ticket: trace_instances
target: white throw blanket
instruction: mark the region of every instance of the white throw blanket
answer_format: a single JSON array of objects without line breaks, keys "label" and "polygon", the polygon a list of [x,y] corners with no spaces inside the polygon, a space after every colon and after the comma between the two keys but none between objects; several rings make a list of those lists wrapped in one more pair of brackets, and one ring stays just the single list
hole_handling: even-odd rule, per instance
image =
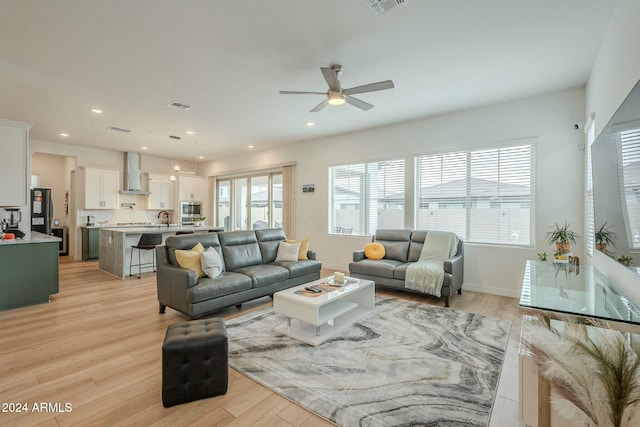
[{"label": "white throw blanket", "polygon": [[452,257],[457,252],[458,238],[455,233],[439,231],[429,231],[426,235],[423,247],[418,261],[411,264],[407,267],[405,278],[405,287],[411,289],[439,297],[441,296],[441,290],[444,279],[444,261]]}]

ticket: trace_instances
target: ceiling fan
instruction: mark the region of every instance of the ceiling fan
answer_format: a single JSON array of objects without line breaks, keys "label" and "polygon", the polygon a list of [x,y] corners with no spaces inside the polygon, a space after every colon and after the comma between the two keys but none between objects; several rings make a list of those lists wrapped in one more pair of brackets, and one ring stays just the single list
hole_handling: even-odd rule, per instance
[{"label": "ceiling fan", "polygon": [[318,112],[327,105],[341,105],[346,103],[363,110],[367,111],[375,106],[350,95],[394,88],[394,83],[390,80],[367,84],[346,89],[342,89],[338,77],[342,71],[342,66],[336,64],[329,67],[321,67],[322,74],[329,87],[328,91],[324,92],[294,91],[280,91],[279,94],[312,95],[325,95],[326,99],[309,111],[312,112]]}]

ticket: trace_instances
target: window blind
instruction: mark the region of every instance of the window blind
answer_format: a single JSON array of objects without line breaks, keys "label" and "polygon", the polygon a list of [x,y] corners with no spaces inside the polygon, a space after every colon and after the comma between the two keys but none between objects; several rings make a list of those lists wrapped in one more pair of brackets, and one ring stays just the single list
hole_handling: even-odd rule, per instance
[{"label": "window blind", "polygon": [[369,163],[359,163],[330,167],[330,204],[329,233],[366,235],[375,233],[377,228],[402,228],[404,224],[405,199],[404,194],[404,160],[389,160]]},{"label": "window blind", "polygon": [[534,146],[529,144],[491,149],[447,153],[421,156],[416,159],[416,202],[415,226],[419,229],[441,230],[455,232],[468,242],[522,245],[531,245],[531,222],[534,203],[533,179],[534,163]]},{"label": "window blind", "polygon": [[587,165],[586,188],[585,224],[586,230],[585,229],[586,240],[585,238],[586,251],[588,255],[592,256],[595,244],[595,230],[594,207],[593,181],[592,170],[592,158],[591,147],[595,139],[595,121],[591,120],[587,130]]}]

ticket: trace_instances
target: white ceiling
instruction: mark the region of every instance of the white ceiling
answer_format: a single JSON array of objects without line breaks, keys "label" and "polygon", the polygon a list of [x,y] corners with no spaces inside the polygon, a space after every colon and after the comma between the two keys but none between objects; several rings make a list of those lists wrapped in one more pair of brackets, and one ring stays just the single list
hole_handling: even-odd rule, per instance
[{"label": "white ceiling", "polygon": [[[147,145],[149,155],[189,160],[201,155],[210,160],[246,152],[248,144],[260,149],[576,87],[585,84],[616,0],[408,0],[405,5],[375,17],[364,0],[225,0],[0,0],[0,118],[32,123],[31,138],[122,151],[139,151]],[[279,95],[278,90],[326,91],[326,84],[318,68],[336,63],[344,65],[341,81],[345,88],[392,78],[396,88],[356,96],[376,106],[366,113],[349,105],[327,107],[316,114],[308,111],[324,99],[318,95]],[[165,107],[173,100],[193,106],[188,112]],[[132,130],[128,135],[107,130],[111,125]],[[89,112],[93,106],[104,110],[102,116]],[[179,142],[169,138],[169,134],[183,137]],[[311,129],[304,125],[308,120],[316,123]]]}]

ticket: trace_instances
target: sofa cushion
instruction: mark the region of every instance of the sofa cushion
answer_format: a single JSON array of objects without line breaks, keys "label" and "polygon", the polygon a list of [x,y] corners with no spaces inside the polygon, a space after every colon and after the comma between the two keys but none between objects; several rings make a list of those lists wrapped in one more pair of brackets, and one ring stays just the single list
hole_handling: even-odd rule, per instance
[{"label": "sofa cushion", "polygon": [[385,249],[385,259],[401,261],[403,263],[408,261],[408,253],[411,234],[411,230],[399,229],[381,229],[376,231],[376,235],[374,237],[374,241],[377,241],[384,245]]},{"label": "sofa cushion", "polygon": [[198,277],[206,276],[202,269],[201,258],[202,253],[205,252],[204,248],[201,243],[198,242],[191,250],[187,250],[175,249],[175,255],[179,265],[182,268],[193,270],[195,271]]},{"label": "sofa cushion", "polygon": [[364,249],[365,255],[368,259],[378,260],[384,258],[385,254],[385,247],[379,242],[371,242],[366,245]]},{"label": "sofa cushion", "polygon": [[201,264],[203,273],[210,278],[214,278],[218,276],[222,273],[222,267],[223,263],[221,258],[216,249],[209,247],[206,251],[202,253],[201,260]]},{"label": "sofa cushion", "polygon": [[298,260],[307,260],[308,258],[308,250],[310,241],[309,237],[305,239],[291,240],[286,240],[287,243],[300,243],[300,248],[298,258]]},{"label": "sofa cushion", "polygon": [[242,274],[230,272],[226,272],[215,278],[204,277],[199,280],[197,285],[187,289],[186,296],[186,300],[190,303],[196,303],[251,289],[252,285],[251,280],[248,276]]},{"label": "sofa cushion", "polygon": [[175,254],[175,249],[186,250],[191,250],[197,243],[201,243],[204,248],[213,247],[217,250],[220,255],[222,255],[220,248],[220,242],[218,238],[218,233],[193,233],[195,234],[177,235],[166,237],[165,244],[169,260],[172,265],[179,266]]},{"label": "sofa cushion", "polygon": [[286,280],[289,278],[289,271],[284,267],[272,264],[263,265],[262,263],[257,265],[249,266],[236,269],[235,272],[244,274],[250,278],[252,283],[252,287],[255,288],[271,285],[271,284]]},{"label": "sofa cushion", "polygon": [[317,261],[311,260],[299,260],[301,261],[289,262],[274,262],[273,264],[284,268],[289,271],[289,278],[301,277],[308,274],[319,273],[321,270],[321,263]]},{"label": "sofa cushion", "polygon": [[401,261],[386,259],[374,260],[366,259],[361,261],[350,263],[349,268],[351,274],[359,274],[389,278],[394,278],[394,272],[395,268],[403,263]]},{"label": "sofa cushion", "polygon": [[246,230],[248,231],[236,231],[216,233],[210,233],[218,235],[222,249],[223,257],[227,271],[235,271],[243,267],[262,264],[262,257],[256,236],[254,231]]},{"label": "sofa cushion", "polygon": [[284,242],[279,242],[278,250],[275,262],[296,261],[298,260],[298,258],[300,247],[300,243],[288,243]]},{"label": "sofa cushion", "polygon": [[276,259],[279,243],[286,240],[286,237],[283,229],[278,228],[276,229],[263,229],[255,230],[255,234],[262,254],[262,263],[267,264],[272,262]]}]

